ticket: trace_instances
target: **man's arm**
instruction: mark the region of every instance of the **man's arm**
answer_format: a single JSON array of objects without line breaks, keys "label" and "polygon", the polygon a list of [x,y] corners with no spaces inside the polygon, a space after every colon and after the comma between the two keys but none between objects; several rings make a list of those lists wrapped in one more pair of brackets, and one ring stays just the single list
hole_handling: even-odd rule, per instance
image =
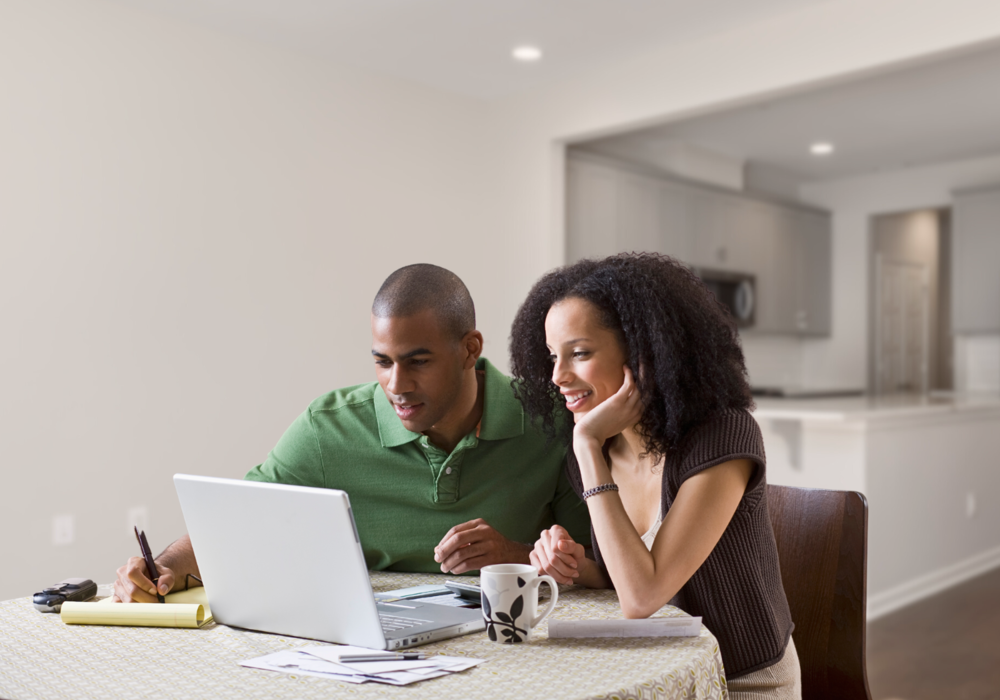
[{"label": "man's arm", "polygon": [[243,479],[253,481],[315,487],[326,487],[322,456],[311,411],[307,409],[292,423],[269,454],[265,462],[250,469]]},{"label": "man's arm", "polygon": [[[159,575],[159,594],[164,595],[173,590],[187,588],[188,575],[200,576],[198,567],[189,536],[185,535],[167,547],[155,560]],[[117,578],[114,584],[113,599],[118,602],[156,603],[157,589],[149,578],[144,559],[140,557],[131,557],[128,562],[117,570]],[[196,580],[194,585],[201,585]]]}]

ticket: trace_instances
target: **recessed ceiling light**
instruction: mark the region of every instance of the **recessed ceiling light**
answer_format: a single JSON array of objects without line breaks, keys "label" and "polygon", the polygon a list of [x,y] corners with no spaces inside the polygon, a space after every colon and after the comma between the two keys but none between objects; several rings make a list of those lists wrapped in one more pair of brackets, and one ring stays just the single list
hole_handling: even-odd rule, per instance
[{"label": "recessed ceiling light", "polygon": [[542,52],[539,48],[532,46],[525,45],[514,48],[512,52],[512,56],[519,61],[528,62],[538,61],[542,56]]},{"label": "recessed ceiling light", "polygon": [[819,142],[811,145],[810,148],[810,152],[814,155],[828,155],[834,152],[834,147],[831,143],[823,142]]}]

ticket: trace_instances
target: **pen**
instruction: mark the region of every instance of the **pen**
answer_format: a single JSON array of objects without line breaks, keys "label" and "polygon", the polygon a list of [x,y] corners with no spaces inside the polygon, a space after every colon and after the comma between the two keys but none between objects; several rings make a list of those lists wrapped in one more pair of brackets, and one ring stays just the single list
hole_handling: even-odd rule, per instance
[{"label": "pen", "polygon": [[141,551],[144,558],[150,579],[158,589],[156,593],[159,603],[165,603],[164,596],[159,593],[158,586],[159,575],[144,532],[140,533],[135,525],[134,527],[135,533],[140,546]]},{"label": "pen", "polygon": [[410,660],[423,660],[427,658],[424,653],[416,652],[412,653],[377,654],[371,655],[341,655],[338,662],[345,663],[372,662],[387,661]]}]

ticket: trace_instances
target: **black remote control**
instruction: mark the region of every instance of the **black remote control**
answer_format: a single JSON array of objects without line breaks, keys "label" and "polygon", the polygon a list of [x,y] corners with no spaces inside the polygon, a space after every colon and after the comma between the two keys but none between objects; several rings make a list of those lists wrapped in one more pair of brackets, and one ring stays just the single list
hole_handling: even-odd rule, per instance
[{"label": "black remote control", "polygon": [[75,578],[70,578],[63,581],[34,594],[33,599],[34,608],[42,612],[51,612],[56,613],[60,612],[62,603],[68,601],[85,601],[97,596],[97,585],[89,579]]}]

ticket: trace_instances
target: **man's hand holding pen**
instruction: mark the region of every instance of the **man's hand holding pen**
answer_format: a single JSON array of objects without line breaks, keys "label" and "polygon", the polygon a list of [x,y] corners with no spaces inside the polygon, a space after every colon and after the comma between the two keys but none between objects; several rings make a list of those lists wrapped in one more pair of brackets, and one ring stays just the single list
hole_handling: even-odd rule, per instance
[{"label": "man's hand holding pen", "polygon": [[131,557],[126,565],[118,569],[112,598],[114,602],[124,602],[149,603],[153,602],[164,603],[164,597],[172,589],[175,579],[173,571],[167,567],[156,564],[144,532],[140,532],[135,526],[135,534],[141,551],[142,557]]},{"label": "man's hand holding pen", "polygon": [[136,526],[134,530],[146,567],[147,573],[147,577],[154,585],[154,592],[159,603],[165,603],[164,595],[157,588],[159,581],[159,573],[146,537],[144,532],[140,532]]},{"label": "man's hand holding pen", "polygon": [[158,587],[154,585],[147,575],[146,563],[143,557],[131,557],[126,564],[117,570],[117,578],[114,584],[114,601],[119,602],[154,603],[158,602],[157,593],[165,595],[172,590],[175,579],[174,571],[162,565],[157,566],[159,574]]}]

